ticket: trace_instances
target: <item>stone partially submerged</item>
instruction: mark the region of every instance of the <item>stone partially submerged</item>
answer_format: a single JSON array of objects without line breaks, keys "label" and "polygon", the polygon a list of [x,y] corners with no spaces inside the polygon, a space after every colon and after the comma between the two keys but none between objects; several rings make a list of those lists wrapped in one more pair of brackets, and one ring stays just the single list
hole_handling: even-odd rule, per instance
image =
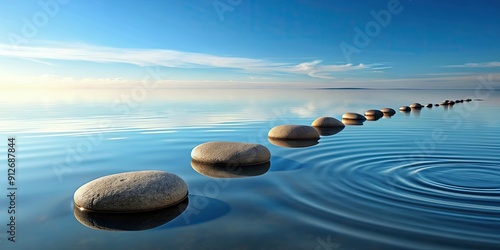
[{"label": "stone partially submerged", "polygon": [[268,134],[268,138],[274,139],[287,140],[315,140],[319,139],[319,134],[316,129],[311,126],[299,125],[280,125],[271,129]]},{"label": "stone partially submerged", "polygon": [[395,115],[396,111],[394,109],[390,108],[384,108],[380,110],[384,115],[388,115],[391,116]]},{"label": "stone partially submerged", "polygon": [[370,109],[365,112],[365,117],[369,120],[376,120],[374,119],[379,118],[383,116],[383,112],[379,110]]},{"label": "stone partially submerged", "polygon": [[217,141],[215,142],[209,142],[198,145],[191,152],[191,156],[194,161],[207,164],[224,165],[238,166],[253,165],[265,163],[269,161],[271,156],[270,151],[265,146],[258,144],[235,142]]},{"label": "stone partially submerged", "polygon": [[188,193],[188,188],[186,183],[178,176],[174,174],[161,171],[138,171],[115,174],[102,177],[89,182],[78,188],[74,194],[74,202],[80,209],[99,212],[112,212],[119,213],[140,212],[161,209],[178,204],[186,198]]},{"label": "stone partially submerged", "polygon": [[354,120],[365,121],[366,119],[363,115],[356,113],[351,112],[343,114],[342,119],[343,120]]},{"label": "stone partially submerged", "polygon": [[319,117],[312,122],[311,126],[315,127],[324,128],[328,128],[345,127],[345,125],[343,123],[336,119],[332,117]]}]

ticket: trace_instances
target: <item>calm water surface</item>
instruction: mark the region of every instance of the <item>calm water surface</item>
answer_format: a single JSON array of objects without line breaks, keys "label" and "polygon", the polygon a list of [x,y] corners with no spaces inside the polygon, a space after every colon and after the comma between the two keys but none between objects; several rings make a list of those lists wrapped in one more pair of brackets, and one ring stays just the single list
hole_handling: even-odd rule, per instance
[{"label": "calm water surface", "polygon": [[[454,91],[376,90],[158,90],[142,93],[120,90],[1,91],[0,112],[1,152],[7,153],[7,137],[15,137],[17,141],[17,243],[7,242],[7,226],[2,226],[0,236],[2,249],[312,249],[498,249],[500,241],[500,98],[497,92],[468,90]],[[122,218],[87,217],[74,211],[72,200],[74,191],[86,182],[108,174],[149,169],[163,170],[177,174],[187,182],[189,189],[189,200],[168,211]],[[267,133],[272,127],[282,124],[309,124],[318,116],[332,116],[339,119],[344,112],[363,112],[367,109],[389,107],[396,108],[416,102],[424,103],[463,98],[482,99],[468,103],[459,103],[448,109],[443,107],[423,108],[420,112],[398,113],[391,118],[365,122],[363,126],[348,126],[337,134],[321,137],[319,143],[310,147],[290,148],[277,146],[267,141]],[[198,144],[216,140],[260,143],[269,148],[272,154],[271,163],[245,178],[216,178],[200,174],[191,165],[190,151]],[[8,224],[7,203],[7,176],[4,159],[0,183],[1,192],[0,225]],[[109,229],[99,231],[91,226]]]}]

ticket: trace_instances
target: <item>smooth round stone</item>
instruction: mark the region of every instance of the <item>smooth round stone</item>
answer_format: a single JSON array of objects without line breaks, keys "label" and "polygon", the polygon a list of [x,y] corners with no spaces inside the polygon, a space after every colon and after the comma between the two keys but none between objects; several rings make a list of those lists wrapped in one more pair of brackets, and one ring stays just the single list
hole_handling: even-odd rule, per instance
[{"label": "smooth round stone", "polygon": [[[379,110],[370,109],[365,112],[365,116],[380,117],[384,116],[383,115],[383,112]],[[369,119],[368,117],[365,118]]]},{"label": "smooth round stone", "polygon": [[413,103],[408,107],[415,109],[419,109],[423,107],[420,103]]},{"label": "smooth round stone", "polygon": [[362,115],[357,113],[348,112],[350,113],[347,113],[343,114],[342,119],[343,120],[359,120],[363,121],[367,119]]},{"label": "smooth round stone", "polygon": [[345,127],[345,125],[343,123],[336,119],[332,117],[319,117],[312,122],[311,126],[315,127],[328,128],[341,127]]},{"label": "smooth round stone", "polygon": [[401,111],[410,111],[411,109],[411,108],[407,106],[403,106],[398,109]]},{"label": "smooth round stone", "polygon": [[441,106],[438,104],[434,104],[434,106]]},{"label": "smooth round stone", "polygon": [[210,164],[216,164],[236,166],[240,166],[260,164],[268,162],[271,156],[270,151],[265,146],[258,144],[235,142],[217,141],[215,142],[209,142],[198,145],[191,152],[191,158],[195,161]]},{"label": "smooth round stone", "polygon": [[390,108],[384,108],[380,110],[382,113],[387,114],[391,116],[395,114],[396,112],[394,109]]},{"label": "smooth round stone", "polygon": [[430,103],[426,105],[427,108],[431,108],[434,106],[432,105],[434,104]]},{"label": "smooth round stone", "polygon": [[83,209],[100,212],[120,212],[122,213],[148,211],[160,209],[175,205],[187,198],[188,188],[185,182],[181,178],[174,174],[161,171],[138,171],[115,174],[102,177],[89,182],[80,187],[74,194],[74,201],[75,205]]},{"label": "smooth round stone", "polygon": [[277,139],[294,140],[315,140],[319,139],[319,134],[315,128],[311,126],[299,125],[280,125],[271,129],[268,134],[269,138]]}]

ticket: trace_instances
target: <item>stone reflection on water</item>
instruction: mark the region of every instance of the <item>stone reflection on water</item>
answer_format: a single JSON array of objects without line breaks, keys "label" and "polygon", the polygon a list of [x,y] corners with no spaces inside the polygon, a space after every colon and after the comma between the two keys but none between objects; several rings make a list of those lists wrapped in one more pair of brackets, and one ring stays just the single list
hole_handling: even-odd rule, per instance
[{"label": "stone reflection on water", "polygon": [[346,119],[342,119],[342,123],[344,123],[346,125],[352,125],[359,126],[364,124],[364,121],[362,120],[358,120]]},{"label": "stone reflection on water", "polygon": [[93,229],[109,231],[137,231],[146,230],[158,227],[171,221],[183,213],[186,209],[189,203],[189,199],[187,198],[178,204],[164,209],[144,212],[128,213],[105,213],[89,211],[80,208],[74,205],[74,216],[81,224]]},{"label": "stone reflection on water", "polygon": [[299,140],[291,139],[282,139],[268,138],[269,142],[274,145],[276,146],[288,148],[301,148],[313,146],[318,144],[320,142],[316,139],[311,140],[303,139]]},{"label": "stone reflection on water", "polygon": [[314,127],[318,132],[320,135],[321,136],[331,136],[336,134],[342,131],[345,127],[334,127],[330,128],[324,127]]},{"label": "stone reflection on water", "polygon": [[269,169],[272,163],[268,162],[261,164],[242,166],[233,166],[229,164],[227,165],[202,163],[197,161],[192,160],[191,165],[194,170],[203,175],[208,177],[219,178],[239,178],[246,177],[257,176],[265,174]]}]

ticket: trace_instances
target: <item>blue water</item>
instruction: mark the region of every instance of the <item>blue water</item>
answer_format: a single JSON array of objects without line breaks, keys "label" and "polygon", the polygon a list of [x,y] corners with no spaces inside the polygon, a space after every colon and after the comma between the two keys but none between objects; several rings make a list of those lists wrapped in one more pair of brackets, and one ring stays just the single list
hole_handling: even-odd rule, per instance
[{"label": "blue water", "polygon": [[[457,249],[498,249],[500,242],[500,96],[490,89],[456,90],[292,90],[274,89],[252,90],[182,90],[158,89],[139,96],[127,89],[89,90],[51,90],[43,91],[11,90],[0,92],[0,125],[1,137],[0,152],[7,153],[7,138],[16,137],[17,180],[16,244],[7,240],[7,226],[0,226],[1,249],[139,249]],[[109,229],[100,230],[81,223],[78,211],[74,211],[72,197],[77,188],[89,181],[108,174],[149,169],[162,170],[175,173],[185,180],[189,188],[189,200],[166,213],[140,215],[136,218],[121,218],[122,226],[109,224],[108,218],[94,218],[94,226]],[[394,108],[416,102],[424,104],[466,98],[476,99],[471,102],[459,103],[450,108],[440,107],[424,108],[419,112],[401,113],[375,121],[367,121],[361,126],[348,126],[337,134],[321,137],[318,144],[309,147],[291,148],[277,146],[268,141],[267,133],[272,127],[282,124],[309,124],[318,116],[332,116],[339,119],[345,111],[362,113],[367,109]],[[190,150],[201,143],[220,140],[257,143],[267,146],[272,153],[271,164],[253,176],[241,178],[216,178],[199,174],[191,165]],[[8,224],[6,160],[1,165],[0,184],[1,200],[0,207],[0,225]]]}]

